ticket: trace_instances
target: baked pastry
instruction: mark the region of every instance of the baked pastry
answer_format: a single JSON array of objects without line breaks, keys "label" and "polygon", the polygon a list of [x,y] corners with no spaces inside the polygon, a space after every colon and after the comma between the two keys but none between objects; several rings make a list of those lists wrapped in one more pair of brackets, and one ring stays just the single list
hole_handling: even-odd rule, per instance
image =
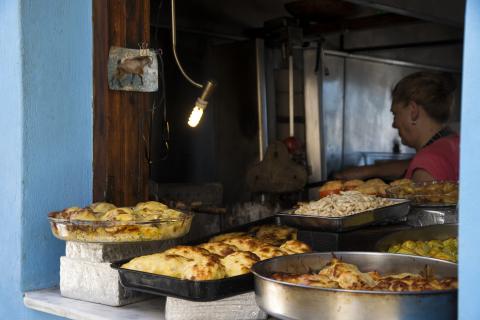
[{"label": "baked pastry", "polygon": [[134,213],[132,209],[125,207],[123,208],[118,208],[112,209],[101,215],[99,219],[102,221],[130,221],[134,220]]},{"label": "baked pastry", "polygon": [[182,278],[190,280],[215,280],[225,278],[227,275],[224,266],[220,262],[217,256],[212,255],[209,259],[204,262],[202,262],[195,260],[189,262],[183,271]]},{"label": "baked pastry", "polygon": [[288,255],[293,254],[310,252],[312,251],[310,247],[306,244],[300,241],[296,240],[290,240],[283,243],[280,247],[280,249],[287,253]]},{"label": "baked pastry", "polygon": [[151,273],[179,278],[184,278],[185,270],[190,264],[191,260],[181,256],[177,255],[173,255],[162,253],[158,253],[154,254],[148,255],[138,257],[131,260],[127,263],[122,265],[121,267],[127,269]]},{"label": "baked pastry", "polygon": [[365,182],[361,180],[357,179],[352,179],[354,180],[349,180],[344,183],[343,186],[343,190],[348,191],[354,190],[356,188],[364,184]]},{"label": "baked pastry", "polygon": [[253,234],[257,238],[269,244],[276,246],[280,245],[284,242],[288,240],[297,239],[297,229],[286,226],[274,225],[261,225],[263,226],[258,226],[251,228],[249,232]]},{"label": "baked pastry", "polygon": [[218,256],[210,253],[206,250],[201,248],[190,246],[177,246],[162,252],[166,255],[176,255],[181,256],[189,260],[187,266],[183,269],[182,278],[192,280],[212,280],[224,278],[226,275],[225,269],[221,263]]},{"label": "baked pastry", "polygon": [[70,216],[70,220],[73,221],[82,221],[80,220],[87,221],[96,221],[97,219],[97,217],[91,209],[87,208],[88,209],[82,209],[75,211],[72,212]]},{"label": "baked pastry", "polygon": [[254,250],[251,251],[261,259],[259,260],[264,260],[272,258],[278,256],[282,256],[287,255],[287,253],[279,248],[274,246],[269,245],[265,245],[259,247]]},{"label": "baked pastry", "polygon": [[365,182],[366,185],[386,185],[386,184],[383,180],[378,178],[373,178],[375,179],[370,179],[366,181]]},{"label": "baked pastry", "polygon": [[242,251],[238,251],[228,255],[224,257],[220,260],[226,271],[227,277],[230,277],[248,273],[253,265],[260,260],[256,255],[250,252]]},{"label": "baked pastry", "polygon": [[323,186],[321,186],[319,190],[319,194],[320,198],[327,196],[331,194],[339,194],[341,190],[342,192],[343,186],[343,182],[339,180],[334,180],[326,182]]},{"label": "baked pastry", "polygon": [[408,185],[413,183],[413,181],[409,179],[399,179],[392,181],[390,184],[390,186],[397,186],[404,185]]},{"label": "baked pastry", "polygon": [[248,235],[244,232],[230,232],[232,233],[228,233],[215,236],[210,239],[209,242],[221,242],[228,239]]},{"label": "baked pastry", "polygon": [[258,239],[248,236],[241,236],[239,237],[227,239],[221,242],[234,246],[240,251],[250,251],[252,252],[259,247],[266,244]]},{"label": "baked pastry", "polygon": [[181,246],[176,246],[165,251],[163,253],[168,254],[179,255],[192,260],[200,260],[198,261],[208,260],[212,255],[210,252],[202,248],[191,246],[187,246],[179,245]]},{"label": "baked pastry", "polygon": [[204,243],[197,246],[198,247],[206,250],[210,252],[219,256],[224,257],[238,251],[237,248],[231,245],[225,243],[219,242],[207,242],[209,243]]},{"label": "baked pastry", "polygon": [[134,208],[134,211],[162,211],[168,209],[168,206],[162,203],[155,201],[150,201],[146,202],[141,202],[137,204]]},{"label": "baked pastry", "polygon": [[104,213],[108,211],[116,208],[116,206],[110,203],[106,202],[97,202],[92,204],[88,206],[96,213]]}]

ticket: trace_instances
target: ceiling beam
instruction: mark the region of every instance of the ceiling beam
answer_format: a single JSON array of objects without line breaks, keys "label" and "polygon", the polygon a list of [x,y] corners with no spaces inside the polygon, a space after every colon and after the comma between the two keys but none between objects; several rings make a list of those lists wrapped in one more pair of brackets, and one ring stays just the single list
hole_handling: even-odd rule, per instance
[{"label": "ceiling beam", "polygon": [[412,17],[427,21],[463,28],[465,11],[465,0],[411,0],[343,0],[348,2],[385,11],[398,14]]}]

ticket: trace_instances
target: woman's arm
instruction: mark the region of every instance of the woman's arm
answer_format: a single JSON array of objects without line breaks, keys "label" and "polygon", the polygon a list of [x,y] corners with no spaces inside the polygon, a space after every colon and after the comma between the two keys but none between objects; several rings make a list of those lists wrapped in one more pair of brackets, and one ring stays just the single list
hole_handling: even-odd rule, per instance
[{"label": "woman's arm", "polygon": [[395,179],[403,177],[408,167],[410,160],[391,160],[393,161],[384,162],[373,165],[354,167],[348,168],[340,172],[334,173],[334,178],[337,179],[347,180],[354,179],[367,179],[373,177],[386,178],[391,179]]}]

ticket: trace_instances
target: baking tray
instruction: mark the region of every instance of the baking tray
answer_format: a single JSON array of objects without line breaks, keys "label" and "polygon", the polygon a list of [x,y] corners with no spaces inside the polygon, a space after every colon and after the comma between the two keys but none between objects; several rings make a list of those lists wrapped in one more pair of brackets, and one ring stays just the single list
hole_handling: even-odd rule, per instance
[{"label": "baking tray", "polygon": [[197,281],[189,280],[184,280],[172,277],[121,268],[121,266],[132,259],[128,259],[118,262],[112,263],[111,267],[119,271],[121,285],[122,284],[125,288],[157,295],[169,296],[188,300],[201,302],[218,300],[253,290],[253,275],[252,273],[216,280]]},{"label": "baking tray", "polygon": [[285,212],[281,212],[276,215],[280,220],[280,223],[298,228],[322,231],[339,232],[343,232],[358,229],[369,225],[378,224],[385,224],[405,221],[410,209],[410,201],[403,199],[388,199],[396,202],[396,204],[359,213],[343,217],[323,217],[311,215],[300,215],[291,213],[294,209]]},{"label": "baking tray", "polygon": [[375,247],[375,251],[386,252],[390,246],[409,240],[416,241],[443,240],[450,238],[458,238],[458,224],[446,224],[444,225],[435,225],[424,227],[405,230],[394,232],[382,238],[376,243]]},{"label": "baking tray", "polygon": [[[260,308],[277,319],[299,319],[303,320],[314,319],[359,320],[382,319],[413,320],[421,319],[452,320],[456,319],[458,293],[457,289],[414,292],[398,292],[332,289],[301,285],[275,280],[271,278],[272,273],[280,272],[297,273],[306,273],[321,269],[332,257],[332,253],[309,253],[278,257],[256,263],[251,270],[255,276],[255,287],[256,301]],[[407,272],[418,273],[423,272],[426,265],[430,266],[436,277],[458,277],[458,268],[457,264],[436,259],[414,256],[397,254],[366,252],[333,252],[335,256],[346,262],[356,264],[363,272],[376,270],[382,274],[389,274]]]},{"label": "baking tray", "polygon": [[78,242],[111,244],[124,243],[131,243],[166,240],[174,239],[182,237],[189,233],[194,215],[190,212],[179,210],[183,215],[177,218],[161,218],[149,220],[113,221],[95,221],[73,220],[56,217],[60,212],[53,212],[49,213],[48,217],[52,233],[57,238],[61,240]]},{"label": "baking tray", "polygon": [[[254,290],[254,282],[252,273],[215,280],[198,281],[190,280],[184,280],[177,278],[121,268],[121,266],[132,259],[128,259],[112,263],[111,267],[119,271],[121,285],[122,284],[125,288],[157,295],[168,296],[194,301],[198,301],[202,302],[218,300],[250,291]],[[279,224],[278,219],[274,216],[259,220],[246,224],[240,225],[195,241],[185,245],[196,245],[206,242],[212,237],[221,234],[232,232],[245,231],[254,226],[266,224]]]}]

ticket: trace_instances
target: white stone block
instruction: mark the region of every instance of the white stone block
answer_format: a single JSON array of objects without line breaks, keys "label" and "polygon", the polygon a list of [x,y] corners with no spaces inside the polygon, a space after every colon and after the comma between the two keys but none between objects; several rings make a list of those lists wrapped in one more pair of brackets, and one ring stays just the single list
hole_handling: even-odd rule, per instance
[{"label": "white stone block", "polygon": [[208,302],[194,302],[176,298],[167,297],[165,309],[165,320],[171,320],[232,320],[263,319],[267,319],[267,314],[259,308],[255,301],[255,293],[253,292],[243,294],[219,300]]},{"label": "white stone block", "polygon": [[150,254],[163,251],[179,243],[175,240],[167,240],[165,241],[157,241],[133,243],[104,244],[100,243],[87,243],[67,241],[66,244],[66,257],[74,259],[78,259],[93,262],[97,262],[101,263],[106,262],[114,262],[138,256]]},{"label": "white stone block", "polygon": [[61,257],[60,262],[60,287],[61,295],[65,297],[70,298],[113,306],[120,306],[139,301],[145,300],[151,297],[150,295],[128,290],[121,286],[118,271],[110,267],[110,263],[105,262],[103,263],[94,262],[66,257]]}]

